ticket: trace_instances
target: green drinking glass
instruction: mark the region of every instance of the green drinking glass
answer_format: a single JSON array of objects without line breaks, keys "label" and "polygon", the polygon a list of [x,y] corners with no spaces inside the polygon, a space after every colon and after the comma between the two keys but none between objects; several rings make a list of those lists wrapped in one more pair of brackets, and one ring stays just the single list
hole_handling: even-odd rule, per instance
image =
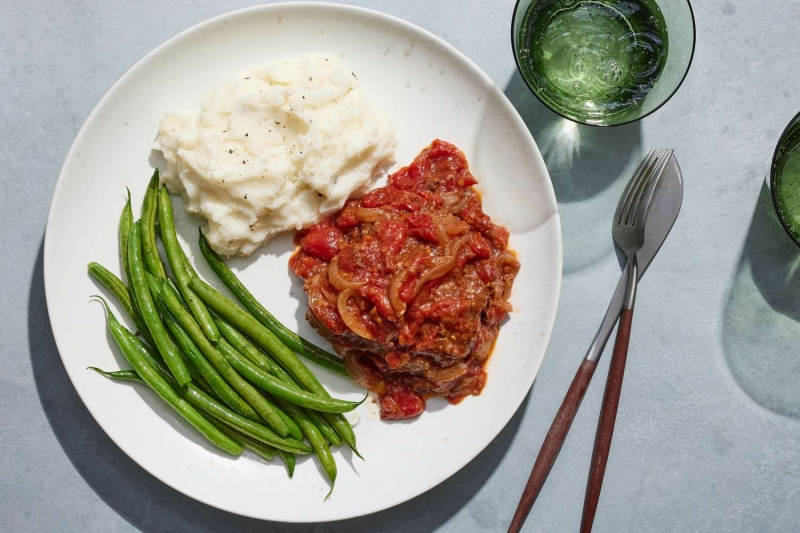
[{"label": "green drinking glass", "polygon": [[691,65],[695,44],[695,26],[693,12],[689,0],[548,0],[518,0],[513,15],[511,37],[517,67],[526,84],[538,99],[555,112],[568,119],[579,123],[600,126],[614,126],[636,121],[652,113],[668,101],[681,85]]},{"label": "green drinking glass", "polygon": [[800,112],[791,121],[782,134],[774,152],[770,174],[770,188],[773,201],[779,220],[791,238],[800,246]]}]

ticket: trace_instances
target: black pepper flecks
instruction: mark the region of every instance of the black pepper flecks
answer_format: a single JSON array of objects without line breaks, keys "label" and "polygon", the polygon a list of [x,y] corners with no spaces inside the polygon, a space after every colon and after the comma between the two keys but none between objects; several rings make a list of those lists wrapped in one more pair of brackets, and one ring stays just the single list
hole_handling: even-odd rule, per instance
[{"label": "black pepper flecks", "polygon": [[249,133],[245,133],[245,137],[248,137],[249,135]]},{"label": "black pepper flecks", "polygon": [[231,154],[233,154],[233,150],[231,149],[229,149],[228,153]]}]

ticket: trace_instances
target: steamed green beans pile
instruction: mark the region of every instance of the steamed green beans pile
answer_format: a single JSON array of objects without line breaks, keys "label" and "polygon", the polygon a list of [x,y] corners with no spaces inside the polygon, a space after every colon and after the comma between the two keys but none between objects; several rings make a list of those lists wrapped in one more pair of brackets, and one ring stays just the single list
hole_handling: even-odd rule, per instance
[{"label": "steamed green beans pile", "polygon": [[[129,331],[112,313],[106,301],[99,297],[105,307],[109,332],[132,368],[113,372],[90,368],[113,380],[147,385],[211,443],[234,457],[247,448],[268,461],[276,455],[285,462],[291,478],[297,454],[315,454],[333,489],[337,470],[330,448],[344,443],[357,454],[355,435],[343,414],[353,410],[361,403],[332,398],[297,355],[346,376],[341,360],[285,328],[258,302],[200,234],[201,251],[208,264],[240,302],[241,307],[199,278],[177,240],[170,197],[166,189],[159,186],[158,170],[149,182],[143,201],[140,219],[134,222],[130,194],[121,214],[118,233],[124,281],[98,263],[89,263],[88,270],[116,299],[139,334]],[[156,242],[161,239],[167,260],[164,264]]]}]

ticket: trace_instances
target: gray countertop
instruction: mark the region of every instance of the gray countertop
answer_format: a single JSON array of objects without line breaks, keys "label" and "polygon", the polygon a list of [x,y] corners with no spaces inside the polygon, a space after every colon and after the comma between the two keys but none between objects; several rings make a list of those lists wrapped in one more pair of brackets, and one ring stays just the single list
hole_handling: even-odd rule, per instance
[{"label": "gray countertop", "polygon": [[[565,137],[561,120],[536,102],[516,74],[508,36],[513,0],[365,0],[354,3],[397,15],[444,38],[478,64],[510,98],[528,124],[549,165],[563,222],[564,279],[557,319],[547,356],[528,399],[494,442],[469,465],[433,490],[394,509],[336,524],[289,526],[236,517],[192,500],[165,486],[130,460],[100,429],[79,399],[63,368],[50,331],[42,275],[42,242],[48,209],[60,167],[78,130],[99,99],[126,70],[161,42],[204,19],[251,4],[245,1],[33,1],[1,4],[0,11],[0,266],[3,286],[0,310],[0,514],[3,531],[181,531],[485,532],[505,531],[542,440],[604,312],[620,271],[610,236],[610,217],[625,180],[648,147],[674,147],[687,184],[683,210],[675,229],[641,285],[617,428],[595,527],[596,532],[795,532],[800,526],[800,253],[778,225],[764,183],[772,151],[784,126],[800,108],[800,42],[796,37],[800,3],[789,0],[762,2],[704,0],[695,2],[698,39],[693,67],[682,88],[666,106],[640,123],[612,129],[577,128],[577,137]],[[527,522],[525,531],[577,531],[608,357],[601,364],[559,458]]]}]

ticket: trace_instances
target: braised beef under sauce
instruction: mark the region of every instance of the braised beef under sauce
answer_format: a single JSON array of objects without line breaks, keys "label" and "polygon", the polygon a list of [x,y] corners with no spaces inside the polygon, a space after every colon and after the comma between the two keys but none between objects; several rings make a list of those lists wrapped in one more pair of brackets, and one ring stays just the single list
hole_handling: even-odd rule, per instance
[{"label": "braised beef under sauce", "polygon": [[426,398],[442,396],[455,403],[467,395],[478,395],[487,379],[484,366],[502,321],[512,308],[507,301],[520,264],[507,248],[509,234],[485,214],[464,154],[452,144],[437,140],[419,154],[410,165],[389,176],[387,186],[373,190],[360,199],[349,201],[339,213],[300,234],[301,249],[290,259],[290,268],[304,280],[309,302],[308,320],[344,358],[350,377],[381,395],[381,418],[390,420],[416,417],[424,410]]}]

